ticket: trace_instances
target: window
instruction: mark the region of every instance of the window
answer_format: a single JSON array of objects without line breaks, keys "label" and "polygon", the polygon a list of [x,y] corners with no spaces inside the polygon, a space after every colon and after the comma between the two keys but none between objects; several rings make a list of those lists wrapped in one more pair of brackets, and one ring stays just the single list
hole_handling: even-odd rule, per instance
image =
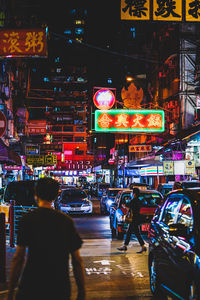
[{"label": "window", "polygon": [[192,230],[193,226],[193,214],[191,204],[189,200],[185,198],[184,198],[179,211],[177,219],[177,223],[183,224],[191,230]]},{"label": "window", "polygon": [[174,224],[175,221],[181,204],[181,199],[179,195],[171,195],[173,196],[169,197],[167,202],[165,206],[164,207],[162,218],[162,222],[169,226],[169,225]]}]

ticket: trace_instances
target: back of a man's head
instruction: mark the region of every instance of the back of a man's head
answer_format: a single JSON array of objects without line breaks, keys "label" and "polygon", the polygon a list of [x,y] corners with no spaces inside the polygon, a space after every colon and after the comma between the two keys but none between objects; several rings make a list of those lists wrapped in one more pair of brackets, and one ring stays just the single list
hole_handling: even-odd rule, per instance
[{"label": "back of a man's head", "polygon": [[54,179],[49,177],[45,177],[38,180],[37,180],[35,189],[35,193],[37,197],[43,200],[45,200],[49,202],[51,202],[55,200],[57,198],[59,189],[59,185],[58,181],[54,180]]},{"label": "back of a man's head", "polygon": [[139,197],[140,193],[140,192],[139,188],[133,188],[132,193],[136,195],[136,197]]}]

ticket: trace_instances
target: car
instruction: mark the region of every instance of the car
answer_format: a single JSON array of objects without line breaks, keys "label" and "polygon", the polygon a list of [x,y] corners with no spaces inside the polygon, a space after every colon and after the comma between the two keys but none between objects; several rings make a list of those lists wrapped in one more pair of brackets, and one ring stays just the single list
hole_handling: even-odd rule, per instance
[{"label": "car", "polygon": [[152,294],[159,299],[164,299],[170,296],[174,299],[200,299],[200,187],[177,190],[170,192],[163,204],[156,211],[150,225],[149,234],[148,268],[149,268],[150,287]]},{"label": "car", "polygon": [[36,181],[34,180],[24,180],[20,181],[13,181],[11,182],[6,186],[3,198],[3,203],[5,203],[9,204],[11,200],[14,200],[16,206],[37,206],[34,195],[35,195],[35,189],[34,191]]},{"label": "car", "polygon": [[159,183],[157,189],[164,197],[171,191],[172,191],[173,187],[173,183]]},{"label": "car", "polygon": [[86,192],[79,188],[67,188],[69,189],[62,190],[57,202],[57,206],[56,204],[57,209],[65,213],[70,214],[91,214],[93,210],[93,208],[92,201],[89,200]]},{"label": "car", "polygon": [[[122,239],[127,230],[129,224],[125,220],[125,219],[129,204],[132,198],[132,190],[126,190],[118,193],[115,199],[115,202],[111,205],[110,210],[109,219],[110,217],[110,225],[112,237],[117,237],[117,239]],[[162,203],[163,199],[162,194],[155,190],[140,190],[139,198],[141,202],[140,214],[141,218],[141,222],[140,226],[142,232],[148,232],[150,222],[152,218],[157,207]]]},{"label": "car", "polygon": [[105,214],[109,212],[109,209],[112,204],[113,203],[115,198],[118,193],[118,192],[123,190],[123,188],[108,188],[103,194],[100,200],[100,210],[101,214]]},{"label": "car", "polygon": [[194,187],[200,187],[200,181],[196,180],[191,180],[193,181],[178,181],[174,182],[173,189],[173,190],[178,189],[182,189]]},{"label": "car", "polygon": [[100,197],[101,197],[106,190],[110,187],[110,184],[108,183],[98,183],[97,186],[97,196]]},{"label": "car", "polygon": [[134,183],[130,183],[128,186],[129,189],[138,188],[141,190],[143,190],[150,189],[150,185],[146,183],[142,183],[132,182]]}]

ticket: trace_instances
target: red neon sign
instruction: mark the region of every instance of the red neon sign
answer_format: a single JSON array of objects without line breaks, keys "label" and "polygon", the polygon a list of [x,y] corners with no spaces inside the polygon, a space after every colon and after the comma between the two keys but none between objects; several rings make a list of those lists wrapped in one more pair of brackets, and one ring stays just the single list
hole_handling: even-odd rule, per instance
[{"label": "red neon sign", "polygon": [[115,102],[115,97],[112,91],[108,89],[104,88],[103,88],[99,90],[94,94],[93,101],[96,107],[101,110],[106,110],[112,108]]}]

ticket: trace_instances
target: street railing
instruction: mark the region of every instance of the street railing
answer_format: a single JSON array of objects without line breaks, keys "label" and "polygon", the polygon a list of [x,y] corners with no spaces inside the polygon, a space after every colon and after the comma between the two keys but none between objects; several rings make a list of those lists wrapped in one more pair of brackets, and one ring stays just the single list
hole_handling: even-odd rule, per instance
[{"label": "street railing", "polygon": [[9,220],[9,224],[10,226],[9,231],[10,247],[15,247],[17,235],[20,220],[24,214],[35,209],[37,207],[29,206],[16,206],[14,201],[10,201]]}]

